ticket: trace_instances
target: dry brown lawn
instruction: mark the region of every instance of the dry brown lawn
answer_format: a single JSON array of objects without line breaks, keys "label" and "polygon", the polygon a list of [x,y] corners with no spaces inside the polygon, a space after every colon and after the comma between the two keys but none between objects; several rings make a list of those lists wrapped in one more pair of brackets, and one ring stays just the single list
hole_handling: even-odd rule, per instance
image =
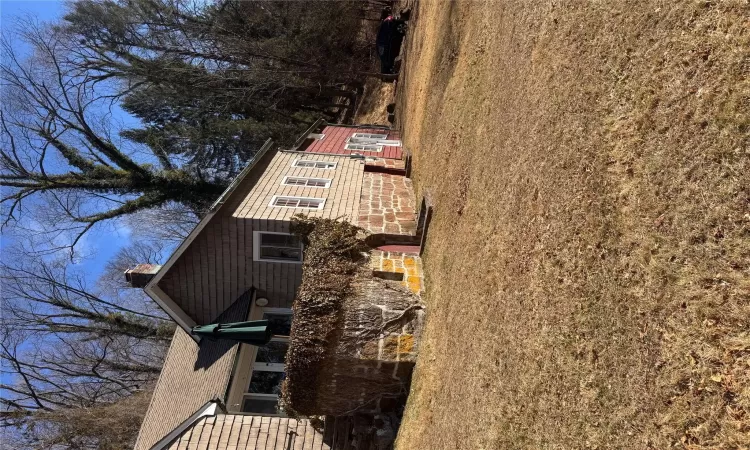
[{"label": "dry brown lawn", "polygon": [[648,1],[422,1],[415,7],[398,94],[400,123],[407,148],[413,151],[416,187],[433,193],[436,209],[426,252],[428,322],[424,341],[397,449],[616,449],[737,449],[750,447],[750,7],[747,1],[652,0]]}]

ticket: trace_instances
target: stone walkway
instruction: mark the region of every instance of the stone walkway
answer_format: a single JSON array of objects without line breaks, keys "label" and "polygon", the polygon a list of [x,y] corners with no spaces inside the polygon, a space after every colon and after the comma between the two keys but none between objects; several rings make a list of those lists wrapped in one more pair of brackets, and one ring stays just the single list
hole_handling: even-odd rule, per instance
[{"label": "stone walkway", "polygon": [[411,180],[404,176],[370,172],[365,172],[363,182],[358,221],[358,225],[373,234],[414,235],[417,227],[415,197]]}]

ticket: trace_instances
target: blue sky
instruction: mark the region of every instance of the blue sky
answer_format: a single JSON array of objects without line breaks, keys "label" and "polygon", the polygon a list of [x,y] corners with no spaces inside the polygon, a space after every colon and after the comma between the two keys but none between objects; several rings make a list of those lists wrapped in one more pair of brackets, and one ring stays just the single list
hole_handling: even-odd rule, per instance
[{"label": "blue sky", "polygon": [[[130,230],[119,222],[109,221],[109,223],[100,224],[90,231],[82,242],[81,251],[82,259],[78,260],[77,266],[86,272],[90,280],[94,281],[99,275],[104,264],[122,247],[129,243],[130,235]],[[6,30],[14,26],[16,19],[28,16],[35,17],[43,21],[54,21],[62,17],[65,11],[65,2],[54,0],[21,1],[11,0],[0,0],[0,29]],[[113,120],[130,124],[134,122],[133,118],[119,110],[114,112]],[[5,245],[9,244],[7,235],[3,238]]]},{"label": "blue sky", "polygon": [[11,25],[14,18],[22,16],[26,14],[30,14],[44,20],[53,20],[60,17],[63,13],[64,9],[64,2],[55,0],[22,1],[10,0],[0,0],[0,26],[5,27]]}]

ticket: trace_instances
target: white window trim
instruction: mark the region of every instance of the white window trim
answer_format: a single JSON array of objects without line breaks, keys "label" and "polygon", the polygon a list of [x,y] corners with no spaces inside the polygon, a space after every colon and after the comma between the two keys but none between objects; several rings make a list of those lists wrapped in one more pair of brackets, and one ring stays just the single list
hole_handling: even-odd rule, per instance
[{"label": "white window trim", "polygon": [[[345,145],[345,149],[348,150],[354,151],[371,152],[382,152],[383,148],[383,146],[382,145],[375,142],[371,143],[365,143],[361,144],[355,143],[348,143]],[[353,148],[350,146],[373,146],[377,147],[377,149],[371,150],[369,149]]]},{"label": "white window trim", "polygon": [[[280,185],[289,186],[312,188],[328,189],[331,185],[332,179],[328,178],[316,178],[312,177],[292,176],[284,176]],[[322,181],[326,184],[323,186],[311,186],[307,185],[303,186],[295,184],[288,184],[288,180],[291,178],[298,179],[320,181]]]},{"label": "white window trim", "polygon": [[322,133],[310,133],[308,136],[308,138],[318,140],[322,140],[325,138],[326,134]]},{"label": "white window trim", "polygon": [[[249,365],[250,372],[247,385],[252,378],[252,373],[256,371],[267,372],[285,372],[285,363],[271,363],[255,362],[257,351],[257,347],[255,347],[252,358],[252,361]],[[245,399],[250,398],[258,398],[277,399],[278,395],[263,393],[252,393],[244,391],[242,395],[242,400],[240,404],[240,410],[244,404]],[[260,321],[265,314],[292,315],[292,310],[285,308],[261,308]],[[290,343],[290,336],[278,337],[274,336],[270,341]],[[248,389],[246,385],[244,389]]]},{"label": "white window trim", "polygon": [[[253,261],[258,262],[269,262],[291,264],[302,264],[302,260],[298,261],[278,259],[262,259],[260,256],[260,252],[261,244],[260,234],[292,235],[292,233],[275,232],[257,231],[253,231]],[[301,248],[302,256],[304,251],[304,245],[302,245]]]},{"label": "white window trim", "polygon": [[[336,170],[338,162],[327,161],[315,160],[301,159],[297,159],[292,162],[292,167],[308,169],[323,170]],[[300,166],[296,165],[300,162],[324,163],[330,166],[323,168],[312,167]]]},{"label": "white window trim", "polygon": [[[239,348],[236,362],[237,366],[234,372],[236,376],[232,379],[231,384],[227,398],[227,410],[233,414],[261,415],[278,416],[275,414],[244,413],[241,410],[244,404],[244,399],[248,396],[273,396],[273,394],[250,394],[246,392],[251,378],[258,347],[242,343]],[[279,314],[292,315],[292,310],[288,308],[264,307],[258,307],[253,302],[246,320],[262,320],[264,314]],[[274,341],[289,342],[289,337],[274,337],[270,340]]]},{"label": "white window trim", "polygon": [[261,371],[280,372],[284,372],[285,368],[284,363],[264,363],[254,362],[252,366],[252,371]]},{"label": "white window trim", "polygon": [[[350,137],[355,138],[363,139],[380,140],[387,140],[388,135],[386,134],[374,133],[355,133]],[[373,136],[377,136],[378,137],[373,137]]]},{"label": "white window trim", "polygon": [[356,134],[346,139],[347,144],[370,145],[401,147],[403,141],[395,139],[385,139],[371,138],[357,137]]},{"label": "white window trim", "polygon": [[278,398],[278,396],[274,394],[256,393],[244,393],[243,396],[243,400],[250,397],[261,398],[274,399]]},{"label": "white window trim", "polygon": [[[316,210],[321,210],[325,207],[326,200],[325,198],[309,197],[294,196],[282,195],[274,195],[269,204],[270,207],[279,208],[297,209]],[[308,200],[316,200],[321,201],[317,207],[310,207],[288,206],[276,205],[275,202],[279,199],[283,198],[291,199]]]}]

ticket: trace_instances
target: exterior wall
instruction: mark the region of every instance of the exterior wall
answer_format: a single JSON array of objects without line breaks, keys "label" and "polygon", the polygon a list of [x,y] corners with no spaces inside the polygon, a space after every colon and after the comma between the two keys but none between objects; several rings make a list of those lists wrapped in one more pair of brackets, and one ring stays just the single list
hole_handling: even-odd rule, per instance
[{"label": "exterior wall", "polygon": [[[296,214],[301,213],[315,217],[338,218],[352,221],[356,216],[364,171],[364,162],[344,156],[330,155],[306,155],[301,152],[279,152],[253,190],[246,195],[236,207],[232,217],[266,220],[286,221]],[[326,198],[326,203],[321,211],[301,209],[272,207],[268,205],[274,195]],[[329,189],[281,185],[284,176],[291,176],[321,178],[332,178],[332,183]],[[295,160],[311,160],[337,162],[337,167],[333,170],[291,167]]]},{"label": "exterior wall", "polygon": [[[230,341],[215,341],[203,340],[199,346],[182,328],[177,328],[173,338],[136,442],[135,450],[147,450],[186,420],[210,400],[224,397],[230,377],[238,345]],[[243,320],[246,318],[251,296],[245,295],[228,309],[222,319],[230,322]]]},{"label": "exterior wall", "polygon": [[415,235],[417,226],[416,221],[416,207],[413,186],[411,180],[403,176],[369,172],[365,171],[359,210],[358,225],[372,233],[382,233],[398,235]]},{"label": "exterior wall", "polygon": [[[204,229],[159,282],[159,286],[199,324],[211,323],[240,295],[254,285],[258,289],[257,296],[269,298],[269,307],[290,308],[302,276],[300,264],[253,261],[253,231],[289,232],[289,218],[299,213],[315,216],[353,220],[357,217],[364,174],[364,163],[360,160],[334,155],[327,156],[305,155],[300,152],[269,152],[234,192],[220,211]],[[273,195],[317,197],[326,199],[323,210],[270,207]],[[285,176],[295,176],[333,179],[329,189],[280,185]],[[337,162],[337,167],[332,170],[291,167],[296,159],[306,159]]]},{"label": "exterior wall", "polygon": [[308,420],[277,417],[268,417],[244,415],[218,415],[201,419],[188,429],[167,448],[172,450],[325,450],[332,448],[323,442],[323,435],[314,429]]},{"label": "exterior wall", "polygon": [[385,146],[382,152],[373,152],[353,151],[345,149],[346,140],[355,133],[371,133],[388,134],[387,139],[401,140],[399,131],[377,128],[367,128],[347,127],[328,125],[321,132],[326,136],[321,140],[313,141],[305,150],[305,152],[338,154],[343,155],[350,155],[354,153],[358,153],[368,157],[374,157],[394,159],[401,159],[403,152],[402,147],[394,146]]},{"label": "exterior wall", "polygon": [[[246,276],[247,269],[252,263],[252,242],[248,236],[252,236],[252,229],[246,221],[233,218],[220,211],[206,226],[168,271],[159,282],[159,287],[198,324],[212,323],[236,298],[252,286],[254,281]],[[265,296],[264,292],[257,294]]]}]

